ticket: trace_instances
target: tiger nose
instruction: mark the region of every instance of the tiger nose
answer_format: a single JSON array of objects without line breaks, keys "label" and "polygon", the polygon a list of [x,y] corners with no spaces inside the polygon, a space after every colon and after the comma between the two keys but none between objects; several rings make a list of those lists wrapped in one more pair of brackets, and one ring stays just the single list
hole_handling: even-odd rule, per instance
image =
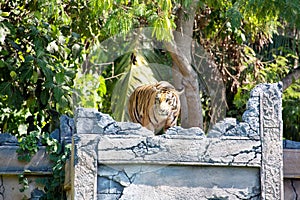
[{"label": "tiger nose", "polygon": [[168,114],[169,110],[169,106],[166,102],[162,102],[164,103],[161,103],[160,108],[162,114]]}]

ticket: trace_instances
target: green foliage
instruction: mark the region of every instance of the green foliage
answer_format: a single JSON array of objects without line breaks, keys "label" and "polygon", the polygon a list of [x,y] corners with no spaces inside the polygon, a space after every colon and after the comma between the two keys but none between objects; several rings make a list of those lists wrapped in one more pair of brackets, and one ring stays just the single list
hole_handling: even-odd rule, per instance
[{"label": "green foliage", "polygon": [[279,82],[288,72],[291,67],[292,63],[287,59],[294,56],[286,55],[288,56],[273,55],[273,59],[265,62],[258,61],[257,55],[254,50],[249,47],[244,47],[244,53],[246,57],[243,63],[245,69],[241,77],[243,77],[243,81],[234,96],[233,105],[234,103],[235,109],[228,113],[228,114],[233,116],[236,115],[241,119],[240,115],[244,112],[246,104],[250,96],[249,94],[251,90],[256,85],[260,83],[272,83]]},{"label": "green foliage", "polygon": [[103,21],[103,30],[101,30],[102,35],[110,36],[121,33],[125,34],[134,28],[143,27],[147,26],[150,27],[154,27],[153,35],[160,40],[168,40],[172,38],[172,29],[175,28],[174,17],[172,11],[173,5],[171,0],[144,1],[134,0],[136,1],[128,1],[120,0],[116,1],[112,0],[107,0],[99,2],[99,0],[90,1],[90,5],[93,11],[92,13],[94,17],[99,18]]},{"label": "green foliage", "polygon": [[1,6],[1,10],[7,10],[6,17],[2,17],[1,26],[6,32],[2,41],[3,45],[0,54],[1,67],[0,82],[0,97],[1,101],[0,114],[1,118],[0,127],[2,132],[18,133],[18,126],[26,124],[27,130],[19,134],[29,133],[31,131],[50,130],[50,125],[56,121],[51,112],[66,113],[71,114],[72,98],[71,100],[73,80],[75,78],[76,70],[80,65],[81,59],[79,55],[81,42],[79,36],[67,29],[66,24],[61,22],[68,23],[68,20],[63,20],[58,23],[48,23],[53,16],[48,19],[42,14],[43,8],[42,4],[33,6],[27,9],[22,5],[10,3]]},{"label": "green foliage", "polygon": [[38,146],[39,138],[39,133],[36,131],[32,131],[27,135],[19,138],[19,148],[17,149],[18,157],[19,160],[29,162],[32,156],[36,154],[39,148]]},{"label": "green foliage", "polygon": [[[20,1],[14,1],[0,2],[0,132],[8,132],[16,135],[19,141],[19,149],[17,150],[20,161],[29,161],[34,154],[38,151],[40,142],[47,146],[47,152],[54,164],[53,173],[53,177],[48,179],[45,191],[47,192],[46,196],[53,196],[46,199],[60,199],[55,197],[61,196],[63,192],[61,185],[63,178],[63,166],[69,154],[69,147],[64,147],[56,141],[50,138],[46,133],[50,132],[58,126],[58,119],[61,114],[67,114],[72,115],[72,92],[74,83],[74,79],[78,69],[81,65],[85,53],[84,48],[86,42],[85,38],[92,35],[92,30],[84,28],[87,22],[78,23],[77,19],[80,15],[73,15],[81,9],[77,9],[85,2],[73,2],[59,1]],[[22,192],[28,188],[29,184],[25,171],[19,177],[19,183],[23,185]],[[89,12],[80,13],[82,17]]]},{"label": "green foliage", "polygon": [[[248,67],[244,71],[244,81],[238,89],[234,97],[233,103],[236,108],[228,114],[233,116],[237,116],[241,118],[240,114],[244,112],[246,103],[249,98],[250,91],[256,84],[261,83],[273,83],[278,82],[289,73],[290,70],[293,69],[295,60],[297,58],[289,48],[289,46],[278,45],[276,49],[271,48],[271,52],[274,52],[270,56],[270,51],[265,51],[266,55],[263,55],[263,53],[257,55],[251,48],[247,47],[245,49],[245,54],[247,58],[243,64]],[[289,88],[284,91],[283,96],[283,108],[282,112],[283,118],[283,132],[284,138],[296,141],[300,141],[300,128],[298,124],[300,123],[300,108],[299,106],[300,90],[299,80],[294,80],[294,82]],[[263,61],[258,60],[258,56],[263,56],[262,59]]]},{"label": "green foliage", "polygon": [[[230,111],[229,116],[241,116],[246,106],[250,91],[256,84],[264,82],[276,82],[280,80],[294,67],[291,63],[295,60],[295,48],[287,54],[281,52],[286,48],[286,44],[280,44],[276,41],[270,42],[272,38],[277,39],[282,28],[298,27],[299,19],[298,14],[292,19],[286,8],[290,8],[295,13],[299,13],[300,6],[290,1],[277,0],[268,2],[261,0],[243,1],[224,1],[209,0],[199,2],[200,12],[198,19],[195,33],[195,37],[200,43],[205,45],[205,47],[213,57],[223,77],[227,90],[227,103]],[[103,24],[103,35],[110,36],[119,33],[128,33],[130,28],[142,27],[146,25],[154,27],[153,36],[160,40],[168,40],[171,30],[174,29],[174,21],[176,18],[176,10],[183,6],[187,12],[193,1],[173,1],[172,3],[159,1],[146,2],[142,1],[115,1],[107,0],[101,4],[97,1],[93,1],[94,12],[95,17],[103,14],[102,20]],[[124,66],[132,66],[127,63],[120,66],[114,65],[116,72],[119,68],[123,72],[128,72],[127,77],[123,76],[117,83],[127,83],[131,74],[129,69],[123,70]],[[116,86],[116,81],[111,80],[106,83],[110,85],[108,91],[111,91]],[[125,57],[129,55],[125,53],[119,56]],[[263,51],[267,50],[268,56]],[[110,76],[103,75],[106,79]],[[142,9],[137,9],[139,5]],[[104,103],[104,105],[109,105],[109,103]],[[297,42],[295,46],[299,46]],[[278,46],[271,46],[275,44]]]},{"label": "green foliage", "polygon": [[285,92],[284,90],[283,98],[283,110],[282,112],[284,121],[283,126],[283,130],[285,140],[286,139],[297,141],[300,141],[300,108],[299,104],[300,94],[300,80],[296,80]]},{"label": "green foliage", "polygon": [[[294,1],[285,1],[281,0],[269,1],[259,0],[243,1],[224,1],[206,0],[201,6],[197,16],[195,37],[206,49],[213,57],[220,71],[223,75],[223,79],[227,89],[227,103],[229,110],[228,115],[240,118],[242,114],[245,110],[250,91],[257,83],[272,82],[278,82],[291,71],[295,68],[300,67],[297,61],[299,58],[299,37],[300,19],[299,21],[300,5]],[[294,89],[293,91],[288,90],[284,92],[283,101],[283,111],[284,129],[294,134],[285,133],[285,137],[299,141],[299,137],[294,137],[300,134],[299,129],[296,128],[299,121],[296,114],[292,117],[288,117],[288,113],[292,106],[297,114],[298,104],[295,99],[291,101],[291,97],[297,95],[299,91]]]},{"label": "green foliage", "polygon": [[[204,4],[211,8],[210,19],[210,23],[206,29],[206,34],[208,38],[219,39],[226,36],[230,33],[233,38],[240,43],[243,42],[253,42],[258,39],[257,36],[267,39],[269,38],[278,31],[278,26],[281,26],[282,22],[287,22],[292,26],[300,27],[300,17],[299,19],[300,6],[294,1],[274,0],[276,1],[252,0],[226,1],[206,0]],[[291,14],[292,11],[295,14]]]},{"label": "green foliage", "polygon": [[[45,195],[41,199],[65,199],[65,196],[63,187],[65,174],[64,169],[67,159],[69,159],[70,155],[71,148],[71,144],[67,145],[64,145],[60,143],[55,139],[52,138],[46,133],[39,135],[38,132],[31,132],[28,136],[21,138],[19,145],[19,149],[17,151],[19,156],[19,160],[22,161],[29,162],[31,158],[39,149],[39,144],[46,146],[46,151],[49,157],[49,158],[53,165],[52,170],[52,176],[45,178],[37,179],[37,183],[39,183],[44,186]],[[25,174],[30,173],[30,171],[24,171],[23,173],[19,174],[18,179],[19,177],[19,184],[22,186],[19,191],[23,192],[29,188],[29,181]]]},{"label": "green foliage", "polygon": [[102,104],[107,91],[104,77],[95,73],[91,73],[81,74],[79,71],[75,80],[74,89],[75,94],[74,95],[76,96],[75,100],[76,106],[86,107],[91,108],[95,108],[99,109],[103,108]]},{"label": "green foliage", "polygon": [[67,160],[69,159],[71,151],[71,144],[65,145],[64,145],[60,143],[55,139],[51,138],[48,134],[43,134],[42,136],[41,143],[46,146],[47,154],[48,152],[49,157],[53,164],[52,172],[52,176],[48,178],[44,178],[39,181],[44,185],[45,194],[42,199],[64,199],[66,198],[64,192],[63,183],[64,185],[65,173],[64,168]]},{"label": "green foliage", "polygon": [[19,174],[18,177],[19,184],[22,185],[22,188],[20,188],[20,192],[24,192],[25,190],[29,189],[29,181],[25,174],[26,173],[21,173],[23,174]]}]

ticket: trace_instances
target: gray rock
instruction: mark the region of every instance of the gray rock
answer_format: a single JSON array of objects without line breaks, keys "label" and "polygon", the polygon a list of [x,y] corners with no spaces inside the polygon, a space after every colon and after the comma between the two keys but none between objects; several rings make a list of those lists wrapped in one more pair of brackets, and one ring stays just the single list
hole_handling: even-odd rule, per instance
[{"label": "gray rock", "polygon": [[120,128],[120,131],[125,131],[140,130],[142,128],[141,124],[137,123],[129,122],[117,122],[117,124]]},{"label": "gray rock", "polygon": [[235,135],[236,130],[235,129],[235,128],[237,124],[237,120],[234,118],[225,118],[225,119],[215,124],[209,132],[208,131],[207,137],[219,137],[223,135],[226,135],[226,132],[228,132],[227,136],[228,135]]},{"label": "gray rock", "polygon": [[283,140],[283,148],[288,149],[300,149],[300,142],[293,141],[289,140]]},{"label": "gray rock", "polygon": [[103,133],[106,134],[119,134],[117,133],[121,130],[117,123],[115,121],[111,122],[112,123],[106,125],[103,130]]},{"label": "gray rock", "polygon": [[43,198],[44,193],[45,195],[44,191],[40,190],[36,188],[37,189],[35,189],[31,192],[31,196],[30,200],[37,200],[41,199],[42,196]]},{"label": "gray rock", "polygon": [[250,132],[250,126],[249,124],[244,122],[240,122],[236,127],[236,129],[239,135],[244,136],[248,136]]},{"label": "gray rock", "polygon": [[80,108],[76,108],[75,114],[75,118],[95,118],[97,114],[98,113],[100,113],[95,109],[90,108],[86,108],[78,107]]},{"label": "gray rock", "polygon": [[115,168],[110,167],[106,165],[100,165],[98,168],[98,176],[100,177],[104,177],[119,184],[123,187],[129,186],[131,182],[130,179],[124,171],[125,170],[118,170]]},{"label": "gray rock", "polygon": [[115,119],[114,121],[112,117],[107,114],[105,114],[98,112],[97,114],[96,112],[96,116],[97,124],[98,126],[104,129],[109,126],[116,123]]},{"label": "gray rock", "polygon": [[59,141],[60,141],[60,130],[59,129],[55,129],[54,131],[50,133],[50,137]]},{"label": "gray rock", "polygon": [[74,119],[65,115],[62,115],[60,118],[60,126],[61,136],[63,140],[66,137],[72,137],[73,134],[74,136],[75,128],[75,123]]},{"label": "gray rock", "polygon": [[183,128],[179,126],[173,126],[175,127],[170,127],[166,132],[164,136],[168,137],[168,135],[174,135],[191,136],[205,136],[205,134],[203,130],[198,127],[184,128]]},{"label": "gray rock", "polygon": [[10,134],[6,133],[0,133],[0,146],[16,146],[18,142],[17,138],[14,136]]},{"label": "gray rock", "polygon": [[271,84],[265,84],[267,83],[257,85],[256,87],[251,90],[250,94],[250,98],[255,97],[260,97],[258,96],[266,91],[272,91],[273,95],[278,97],[281,98],[282,96],[282,90],[283,86],[282,82],[277,82],[279,83]]}]

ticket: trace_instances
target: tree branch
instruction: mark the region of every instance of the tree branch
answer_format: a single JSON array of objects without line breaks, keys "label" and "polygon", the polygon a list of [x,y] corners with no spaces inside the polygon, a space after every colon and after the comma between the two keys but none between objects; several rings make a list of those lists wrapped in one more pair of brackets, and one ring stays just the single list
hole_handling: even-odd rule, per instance
[{"label": "tree branch", "polygon": [[285,90],[296,80],[300,79],[300,67],[299,67],[295,69],[289,73],[281,80],[283,84],[283,90]]},{"label": "tree branch", "polygon": [[165,42],[165,46],[168,51],[170,54],[173,61],[174,62],[175,62],[178,67],[181,74],[185,77],[191,76],[190,75],[192,71],[194,71],[191,66],[188,60],[184,55],[173,42]]}]

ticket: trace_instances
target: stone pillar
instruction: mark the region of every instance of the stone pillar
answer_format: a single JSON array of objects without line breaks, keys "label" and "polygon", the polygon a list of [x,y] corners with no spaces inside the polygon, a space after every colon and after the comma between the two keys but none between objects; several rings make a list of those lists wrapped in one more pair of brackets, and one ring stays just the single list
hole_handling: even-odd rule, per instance
[{"label": "stone pillar", "polygon": [[282,109],[282,83],[276,84],[268,84],[260,85],[252,91],[252,96],[259,96],[260,102],[260,131],[262,147],[261,179],[261,199],[284,199],[283,188],[283,146],[282,142],[283,136],[282,130],[283,132]]},{"label": "stone pillar", "polygon": [[75,117],[76,129],[76,133],[73,137],[72,144],[71,169],[71,173],[72,191],[68,198],[69,199],[82,199],[97,200],[97,156],[98,143],[99,135],[95,133],[94,127],[97,126],[93,123],[97,123],[95,112],[91,112],[87,108],[84,112],[82,109],[78,109]]}]

